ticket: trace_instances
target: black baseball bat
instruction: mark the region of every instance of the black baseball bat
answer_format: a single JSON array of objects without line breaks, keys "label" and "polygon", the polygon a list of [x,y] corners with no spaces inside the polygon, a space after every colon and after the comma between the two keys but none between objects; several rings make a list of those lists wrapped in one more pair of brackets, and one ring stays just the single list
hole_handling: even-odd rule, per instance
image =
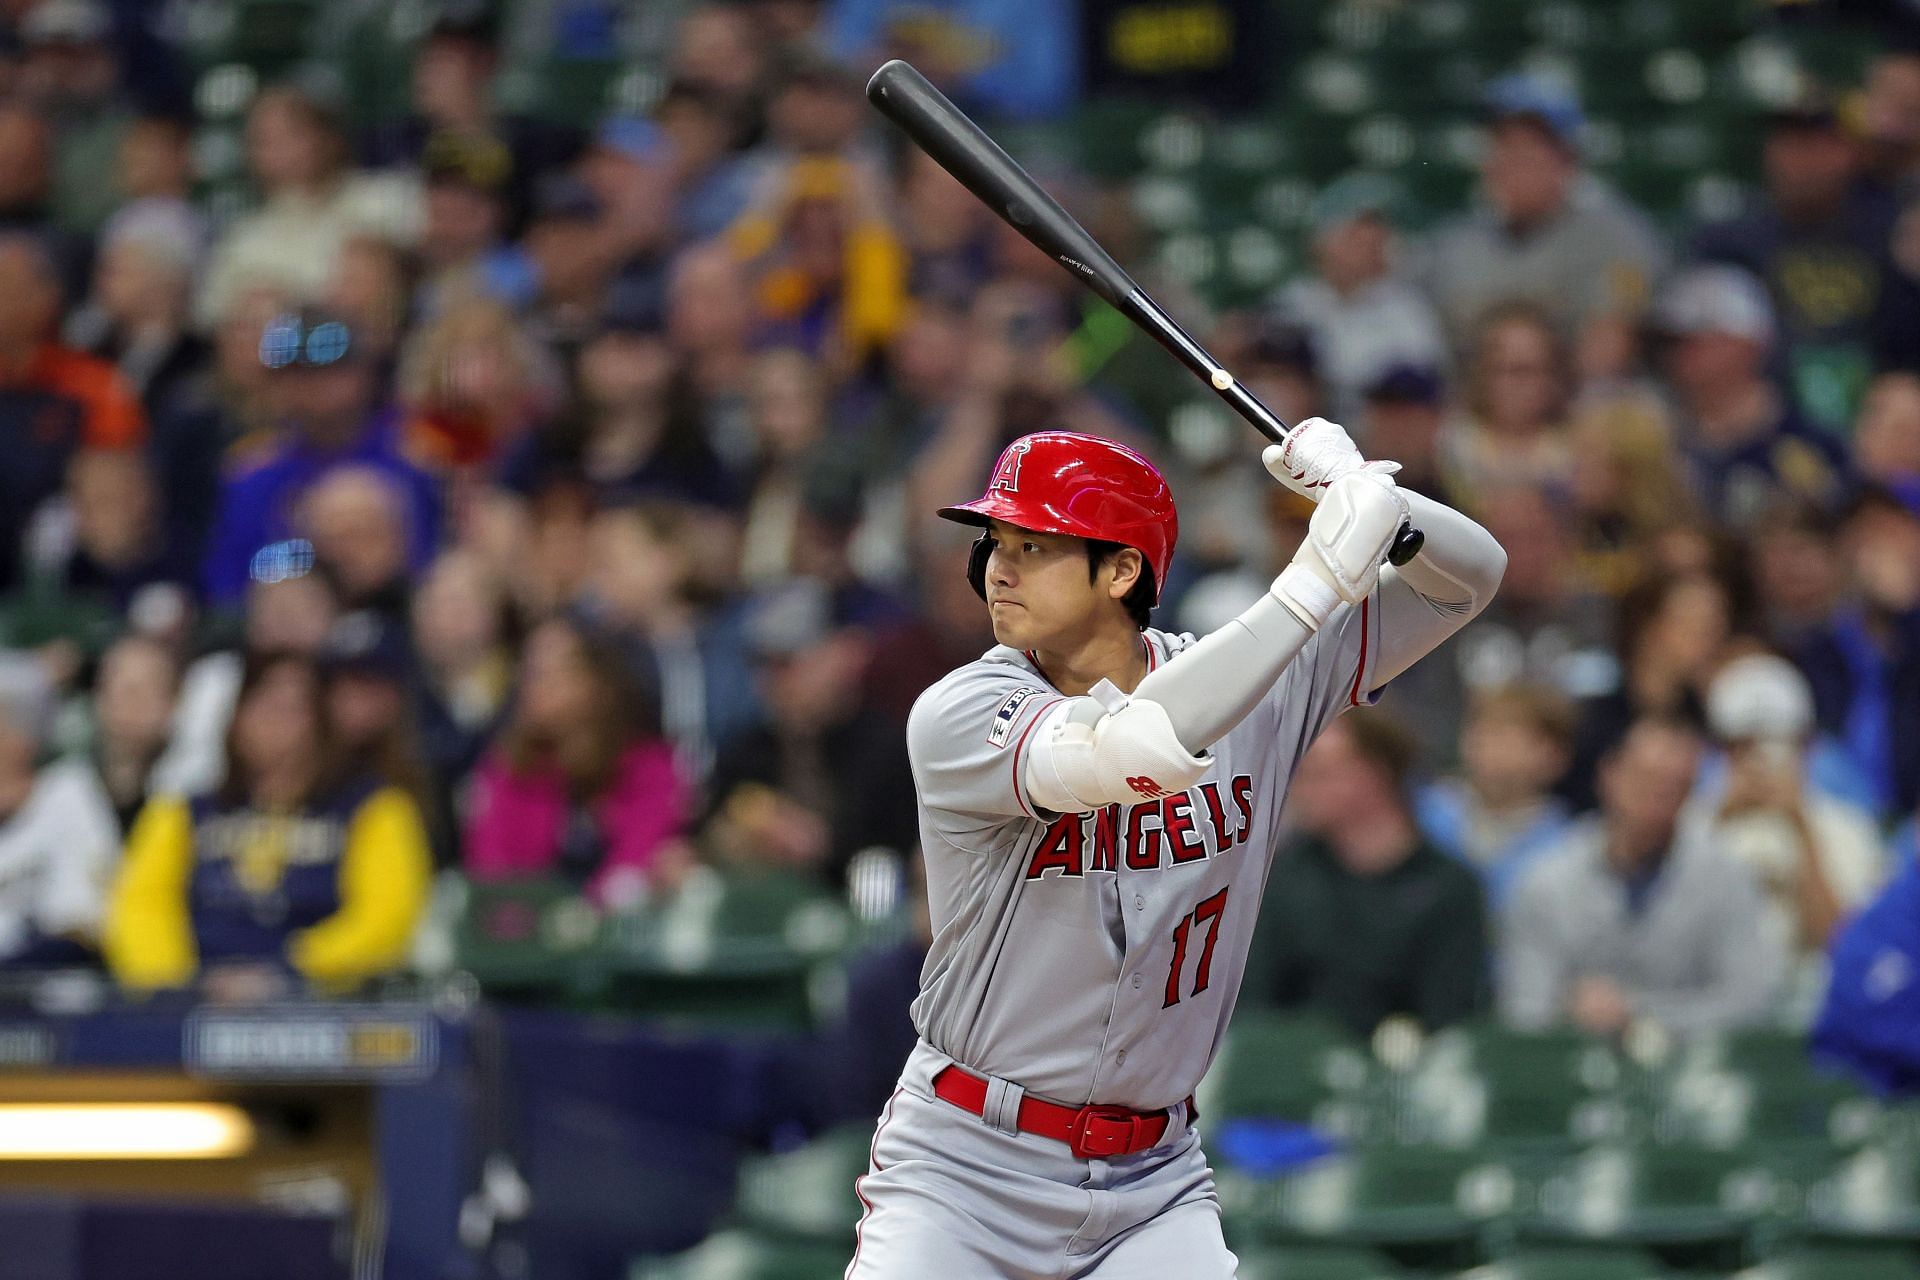
[{"label": "black baseball bat", "polygon": [[[867,85],[867,98],[947,171],[1006,222],[1144,330],[1272,442],[1283,443],[1290,428],[1153,301],[1099,243],[1052,198],[1012,158],[909,63],[895,59],[878,68]],[[1404,524],[1387,557],[1392,564],[1406,564],[1423,546],[1424,534]]]}]

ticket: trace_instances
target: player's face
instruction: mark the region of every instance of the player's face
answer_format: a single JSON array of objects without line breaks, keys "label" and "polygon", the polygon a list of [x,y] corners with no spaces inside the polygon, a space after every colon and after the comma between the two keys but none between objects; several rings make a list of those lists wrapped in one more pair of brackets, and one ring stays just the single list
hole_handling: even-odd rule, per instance
[{"label": "player's face", "polygon": [[995,544],[986,569],[986,587],[990,617],[997,642],[1019,649],[1055,649],[1091,634],[1113,610],[1107,587],[1111,570],[1090,574],[1085,541],[1069,536],[1038,533],[993,520],[987,529]]}]

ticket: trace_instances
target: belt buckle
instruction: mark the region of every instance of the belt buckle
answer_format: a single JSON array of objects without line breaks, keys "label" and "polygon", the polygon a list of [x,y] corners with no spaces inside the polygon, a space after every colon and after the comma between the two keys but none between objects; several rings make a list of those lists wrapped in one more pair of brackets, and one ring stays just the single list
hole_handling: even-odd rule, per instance
[{"label": "belt buckle", "polygon": [[1069,1124],[1069,1143],[1075,1155],[1084,1158],[1097,1158],[1130,1153],[1138,1149],[1143,1116],[1125,1107],[1102,1105],[1090,1105],[1080,1109]]}]

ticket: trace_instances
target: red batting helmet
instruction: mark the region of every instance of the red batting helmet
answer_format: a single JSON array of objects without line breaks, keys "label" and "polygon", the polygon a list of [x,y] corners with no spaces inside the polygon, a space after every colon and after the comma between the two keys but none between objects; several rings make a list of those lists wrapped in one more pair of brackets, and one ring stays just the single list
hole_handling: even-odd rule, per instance
[{"label": "red batting helmet", "polygon": [[[1166,579],[1178,534],[1177,515],[1169,486],[1158,470],[1138,452],[1105,438],[1066,431],[1041,431],[1017,439],[1000,454],[985,494],[977,500],[939,510],[940,517],[982,527],[992,518],[1028,530],[1120,543],[1140,551],[1151,573],[1156,604]],[[984,556],[976,556],[981,572],[970,571],[976,590],[983,594]]]}]

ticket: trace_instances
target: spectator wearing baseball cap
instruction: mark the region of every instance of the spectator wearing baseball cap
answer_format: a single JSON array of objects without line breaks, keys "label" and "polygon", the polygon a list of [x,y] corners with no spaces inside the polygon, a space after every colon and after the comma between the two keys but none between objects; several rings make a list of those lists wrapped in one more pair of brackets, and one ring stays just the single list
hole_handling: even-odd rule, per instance
[{"label": "spectator wearing baseball cap", "polygon": [[1394,459],[1402,465],[1395,481],[1422,493],[1438,493],[1443,483],[1439,448],[1446,411],[1445,382],[1438,368],[1416,362],[1396,363],[1380,371],[1363,390],[1363,409],[1355,422],[1356,432],[1371,456]]},{"label": "spectator wearing baseball cap", "polygon": [[1569,339],[1584,347],[1596,325],[1633,320],[1645,309],[1664,256],[1651,226],[1641,214],[1585,171],[1581,146],[1584,120],[1576,97],[1540,77],[1517,74],[1494,80],[1483,97],[1488,141],[1481,167],[1483,205],[1438,231],[1432,242],[1424,284],[1439,310],[1456,350],[1463,350],[1484,311],[1501,302],[1522,298],[1545,308]]},{"label": "spectator wearing baseball cap", "polygon": [[420,159],[424,187],[423,226],[419,252],[424,274],[417,304],[424,315],[440,311],[448,297],[467,292],[487,292],[515,306],[525,305],[535,295],[536,269],[522,249],[507,239],[512,222],[511,185],[515,175],[511,151],[504,141],[492,135],[439,132],[426,139]]},{"label": "spectator wearing baseball cap", "polygon": [[1764,187],[1747,210],[1733,218],[1700,228],[1692,243],[1695,258],[1742,267],[1771,291],[1779,348],[1772,370],[1808,418],[1826,431],[1845,432],[1877,360],[1910,365],[1912,354],[1890,349],[1893,332],[1913,333],[1912,297],[1890,259],[1889,242],[1900,209],[1890,194],[1863,176],[1860,148],[1829,95],[1813,85],[1768,118],[1763,154]]},{"label": "spectator wearing baseball cap", "polygon": [[525,435],[509,449],[499,468],[504,485],[517,494],[531,494],[544,478],[559,473],[582,475],[603,502],[666,501],[729,512],[741,504],[740,488],[716,455],[698,419],[675,384],[673,354],[667,342],[664,293],[645,279],[626,279],[609,288],[597,324],[580,349],[575,366],[573,408],[550,429]]},{"label": "spectator wearing baseball cap", "polygon": [[1789,998],[1803,1015],[1809,1015],[1824,980],[1824,953],[1835,930],[1875,894],[1885,874],[1884,853],[1873,815],[1819,790],[1813,767],[1817,748],[1812,688],[1787,659],[1756,651],[1731,660],[1713,679],[1705,699],[1709,730],[1723,753],[1724,768],[1705,776],[1690,805],[1690,818],[1705,823],[1715,843],[1754,871],[1767,898],[1767,926],[1796,960]]},{"label": "spectator wearing baseball cap", "polygon": [[113,171],[117,152],[134,116],[121,85],[120,61],[113,43],[113,17],[102,0],[39,0],[20,21],[18,31],[23,47],[17,86],[26,98],[47,112],[57,138],[53,206],[60,224],[69,231],[86,236],[96,232],[123,196],[103,175]]},{"label": "spectator wearing baseball cap", "polygon": [[438,535],[440,500],[434,480],[403,454],[397,410],[382,404],[378,373],[347,323],[325,309],[309,308],[280,314],[264,329],[259,359],[272,372],[268,392],[279,421],[273,438],[230,460],[202,570],[207,598],[217,606],[236,607],[256,569],[255,558],[263,549],[288,539],[303,495],[330,472],[347,466],[366,467],[384,476],[407,501],[407,564],[418,569],[429,561]]},{"label": "spectator wearing baseball cap", "polygon": [[1329,414],[1339,421],[1352,424],[1360,416],[1365,390],[1393,367],[1407,365],[1440,366],[1446,359],[1446,343],[1438,318],[1428,300],[1396,271],[1398,231],[1404,220],[1402,194],[1395,179],[1372,172],[1355,172],[1324,188],[1312,206],[1314,272],[1283,287],[1275,301],[1278,313],[1310,332],[1316,349],[1324,355],[1321,372],[1327,391]]},{"label": "spectator wearing baseball cap", "polygon": [[715,89],[678,79],[668,85],[654,111],[654,118],[668,146],[674,186],[678,194],[675,218],[678,235],[685,241],[700,241],[719,235],[745,211],[751,199],[756,178],[756,168],[736,151],[747,127],[743,112],[727,97]]},{"label": "spectator wearing baseball cap", "polygon": [[1776,337],[1773,310],[1764,286],[1746,271],[1727,265],[1702,265],[1685,270],[1663,290],[1652,316],[1653,329],[1664,338],[1662,362],[1675,396],[1681,444],[1696,493],[1705,509],[1718,521],[1736,529],[1751,528],[1769,507],[1786,498],[1831,507],[1841,500],[1845,457],[1836,440],[1816,429],[1765,375]]},{"label": "spectator wearing baseball cap", "polygon": [[329,732],[338,752],[361,763],[385,784],[403,791],[420,806],[438,865],[457,861],[453,811],[430,776],[418,721],[416,696],[420,666],[401,618],[373,609],[360,609],[343,615],[332,625],[318,655]]},{"label": "spectator wearing baseball cap", "polygon": [[1295,423],[1323,414],[1326,395],[1320,347],[1307,328],[1275,315],[1263,316],[1247,336],[1240,378],[1286,422]]},{"label": "spectator wearing baseball cap", "polygon": [[382,124],[360,138],[357,150],[364,164],[373,169],[430,168],[437,139],[462,138],[481,146],[504,145],[509,162],[499,194],[505,215],[505,234],[518,235],[530,213],[540,180],[577,159],[587,139],[579,129],[528,115],[499,110],[498,84],[502,67],[503,29],[492,0],[444,0],[432,6],[433,18],[414,52],[409,78],[410,108],[402,118]]}]

